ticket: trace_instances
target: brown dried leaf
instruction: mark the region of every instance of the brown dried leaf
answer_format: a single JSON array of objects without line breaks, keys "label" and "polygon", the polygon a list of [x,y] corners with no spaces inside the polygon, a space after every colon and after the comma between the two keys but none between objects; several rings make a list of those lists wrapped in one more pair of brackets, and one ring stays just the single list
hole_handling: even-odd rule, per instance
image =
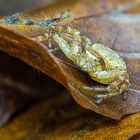
[{"label": "brown dried leaf", "polygon": [[[76,0],[78,1],[66,1],[45,9],[40,9],[36,11],[30,11],[19,15],[21,19],[29,18],[35,21],[41,21],[44,17],[44,16],[48,18],[52,17],[56,17],[64,11],[70,10],[72,16],[74,21],[71,25],[68,20],[57,23],[65,25],[69,23],[71,26],[79,30],[83,34],[88,36],[95,42],[99,41],[111,47],[122,55],[127,63],[128,71],[130,75],[131,83],[131,88],[127,94],[127,100],[123,101],[123,96],[114,97],[105,101],[99,105],[94,104],[94,97],[97,92],[92,92],[85,90],[81,90],[81,85],[90,86],[100,86],[100,84],[95,84],[93,80],[86,74],[77,69],[73,64],[63,57],[62,53],[59,51],[54,54],[49,53],[46,45],[40,44],[34,41],[29,37],[37,36],[46,32],[47,28],[34,27],[22,25],[13,25],[3,24],[4,27],[0,27],[0,49],[11,55],[20,59],[35,68],[39,70],[53,78],[66,87],[70,92],[78,104],[86,108],[94,111],[105,116],[115,119],[119,119],[125,115],[133,113],[140,111],[140,92],[139,63],[140,63],[139,56],[139,45],[140,27],[138,26],[140,21],[138,16],[131,14],[132,18],[129,17],[128,13],[132,13],[131,7],[137,5],[127,0],[121,1],[108,1],[110,0],[102,1],[89,1],[81,0],[83,1]],[[114,10],[120,6],[124,8],[123,14],[118,13]],[[125,5],[129,3],[129,10],[125,9]],[[2,20],[6,17],[2,17],[1,20]]]},{"label": "brown dried leaf", "polygon": [[0,139],[8,140],[10,139],[14,140],[19,139],[45,140],[87,140],[126,140],[134,136],[138,138],[136,134],[140,131],[140,116],[138,113],[131,115],[127,116],[120,121],[116,121],[111,119],[92,112],[79,107],[66,92],[58,92],[58,93],[42,102],[36,105],[35,105],[25,112],[21,114],[12,121],[5,127],[0,129]]}]

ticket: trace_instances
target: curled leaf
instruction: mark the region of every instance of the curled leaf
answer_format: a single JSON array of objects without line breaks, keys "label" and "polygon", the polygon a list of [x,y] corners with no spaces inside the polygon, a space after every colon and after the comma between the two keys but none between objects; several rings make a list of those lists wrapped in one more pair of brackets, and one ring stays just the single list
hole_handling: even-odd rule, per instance
[{"label": "curled leaf", "polygon": [[61,14],[67,12],[69,13],[70,18],[58,21],[57,25],[68,25],[79,30],[82,34],[86,35],[91,38],[93,42],[100,42],[112,48],[120,53],[124,59],[126,61],[131,82],[131,87],[126,96],[126,100],[123,100],[123,95],[118,96],[104,101],[102,104],[96,105],[94,101],[97,93],[96,91],[90,91],[81,89],[82,86],[95,87],[101,88],[102,85],[93,81],[88,75],[80,70],[71,62],[66,58],[60,50],[50,53],[47,42],[43,44],[34,41],[30,38],[46,33],[48,30],[48,28],[34,25],[30,26],[18,23],[16,18],[15,24],[9,24],[10,17],[1,17],[0,38],[0,50],[1,50],[25,62],[35,68],[41,71],[54,79],[60,83],[68,89],[75,100],[79,104],[83,107],[87,109],[91,110],[108,117],[115,119],[119,119],[125,115],[133,113],[140,111],[140,78],[139,65],[140,61],[139,54],[139,45],[140,27],[138,26],[140,22],[138,15],[131,14],[131,19],[129,13],[131,13],[131,9],[138,4],[128,3],[132,6],[128,7],[127,8],[126,4],[120,5],[120,1],[116,2],[111,2],[107,1],[103,3],[101,1],[97,2],[90,1],[86,2],[84,0],[80,1],[76,1],[68,2],[61,1],[63,2],[51,7],[23,13],[17,15],[20,21],[29,21],[29,19],[33,22],[41,22],[44,18],[48,21],[52,18],[60,17]]}]

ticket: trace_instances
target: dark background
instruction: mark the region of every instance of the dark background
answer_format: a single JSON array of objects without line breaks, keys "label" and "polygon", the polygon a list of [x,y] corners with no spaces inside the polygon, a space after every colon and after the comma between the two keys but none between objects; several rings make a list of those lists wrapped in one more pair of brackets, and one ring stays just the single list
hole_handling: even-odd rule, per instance
[{"label": "dark background", "polygon": [[56,0],[50,0],[52,1],[48,0],[0,0],[0,15],[8,15],[13,13],[25,11],[27,9],[33,9],[39,7],[43,7],[52,3],[55,1],[58,1]]}]

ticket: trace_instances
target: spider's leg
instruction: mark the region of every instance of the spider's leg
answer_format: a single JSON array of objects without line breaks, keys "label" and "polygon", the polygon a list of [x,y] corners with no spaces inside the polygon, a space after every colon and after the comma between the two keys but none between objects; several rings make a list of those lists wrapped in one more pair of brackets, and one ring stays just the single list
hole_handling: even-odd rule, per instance
[{"label": "spider's leg", "polygon": [[123,93],[117,92],[111,92],[111,93],[97,94],[95,97],[95,103],[98,104],[99,104],[103,101],[112,97],[117,96]]},{"label": "spider's leg", "polygon": [[87,86],[82,86],[79,88],[86,90],[98,92],[108,92],[108,91],[107,87],[102,87],[104,86],[100,87],[102,86],[91,86],[93,87]]},{"label": "spider's leg", "polygon": [[117,89],[117,91],[118,89],[121,94],[123,91],[128,91],[130,85],[129,78],[129,77],[127,73],[125,73],[123,74],[119,76],[117,76],[119,77],[115,79],[108,87],[108,91],[111,92]]},{"label": "spider's leg", "polygon": [[91,40],[87,37],[86,36],[82,36],[82,40],[84,41],[85,45],[85,46],[84,50],[88,50],[91,49],[91,48],[93,44]]},{"label": "spider's leg", "polygon": [[32,38],[34,41],[41,42],[47,41],[49,38],[49,36],[47,32],[46,34],[45,34],[35,37]]},{"label": "spider's leg", "polygon": [[52,33],[53,35],[52,31],[52,27],[51,29],[50,27],[49,32],[48,45],[48,46],[50,50],[55,50],[53,49],[52,48]]},{"label": "spider's leg", "polygon": [[33,40],[39,42],[43,42],[48,41],[48,45],[49,51],[50,51],[52,52],[56,50],[54,49],[52,49],[52,36],[53,32],[52,34],[52,29],[51,27],[48,31],[48,33],[44,34],[41,35],[36,37],[32,38]]},{"label": "spider's leg", "polygon": [[[122,71],[122,73],[118,71],[98,71],[100,72],[96,72],[92,74],[92,78],[94,77],[98,82],[103,83],[107,83],[108,80],[110,80],[110,83],[107,88],[101,88],[100,90],[100,87],[96,89],[96,87],[91,88],[93,87],[88,88],[88,90],[101,92],[105,92],[102,94],[96,94],[96,98],[95,102],[99,103],[106,99],[111,98],[111,97],[119,95],[128,91],[130,85],[129,80],[128,74],[127,73],[123,73]],[[87,89],[87,87],[83,87],[83,89]],[[114,79],[113,81],[111,80]]]},{"label": "spider's leg", "polygon": [[[99,103],[104,100],[110,98],[124,93],[124,98],[126,94],[126,93],[128,90],[130,85],[129,80],[128,74],[127,73],[123,73],[123,74],[117,77],[117,79],[116,77],[114,81],[110,83],[107,89],[108,89],[108,92],[103,94],[97,94],[96,97],[96,101],[94,101]],[[109,72],[109,71],[105,73],[107,74],[108,72],[108,77],[107,78],[111,77],[110,78],[114,75],[115,76],[113,73],[116,73],[117,76],[117,72]],[[103,75],[101,74],[105,72],[105,71],[104,72],[100,72],[97,74],[103,77],[101,77],[102,79],[105,78],[104,76],[103,78],[104,74]],[[96,77],[97,79],[97,76]]]},{"label": "spider's leg", "polygon": [[62,33],[63,33],[70,34],[73,38],[72,43],[70,43],[67,41],[60,35],[61,33],[62,32],[55,32],[53,36],[54,41],[58,44],[59,47],[68,58],[74,62],[79,60],[78,59],[81,53],[82,53],[81,42],[82,44],[81,39],[81,37],[80,32],[74,29],[69,28],[71,27],[66,27],[68,28],[63,32]]}]

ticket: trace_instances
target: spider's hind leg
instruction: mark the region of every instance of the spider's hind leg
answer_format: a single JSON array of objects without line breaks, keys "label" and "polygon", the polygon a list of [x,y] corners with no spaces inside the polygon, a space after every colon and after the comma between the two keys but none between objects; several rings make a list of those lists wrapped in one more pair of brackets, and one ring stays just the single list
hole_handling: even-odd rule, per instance
[{"label": "spider's hind leg", "polygon": [[97,94],[95,97],[95,103],[98,104],[99,104],[103,101],[112,97],[117,96],[123,93],[117,92],[111,92],[111,93]]}]

